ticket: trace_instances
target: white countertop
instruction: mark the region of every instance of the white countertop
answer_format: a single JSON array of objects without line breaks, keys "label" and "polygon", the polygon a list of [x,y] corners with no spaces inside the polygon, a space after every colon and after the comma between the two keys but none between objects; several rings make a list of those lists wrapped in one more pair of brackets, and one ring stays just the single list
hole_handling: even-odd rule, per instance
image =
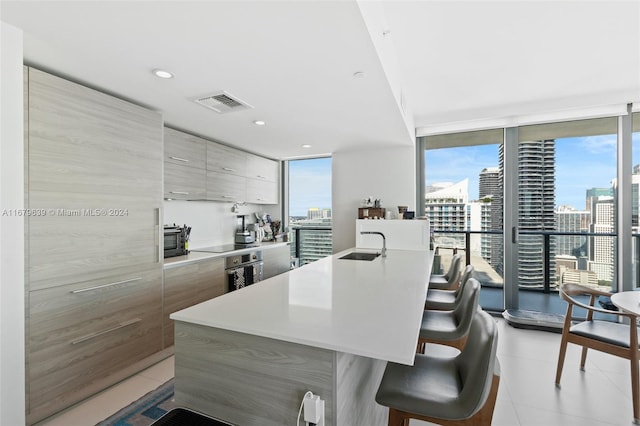
[{"label": "white countertop", "polygon": [[354,251],[350,249],[261,282],[174,313],[169,317],[175,320],[224,329],[368,357],[412,365],[417,343],[433,256],[432,252],[412,250],[387,250],[387,258],[377,257],[374,261],[345,260],[338,257]]},{"label": "white countertop", "polygon": [[231,251],[218,253],[191,251],[186,255],[165,258],[163,264],[164,269],[168,269],[181,266],[195,262],[203,261],[216,258],[224,258],[230,256],[247,253],[252,251],[269,249],[291,244],[288,242],[264,242],[257,246],[239,249]]}]

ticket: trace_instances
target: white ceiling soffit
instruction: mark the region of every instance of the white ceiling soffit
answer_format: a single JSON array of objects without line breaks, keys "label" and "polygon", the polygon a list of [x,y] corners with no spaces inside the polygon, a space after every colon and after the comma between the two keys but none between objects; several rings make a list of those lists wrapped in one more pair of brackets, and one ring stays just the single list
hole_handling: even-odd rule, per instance
[{"label": "white ceiling soffit", "polygon": [[[369,149],[373,147],[411,146],[414,141],[400,112],[357,3],[353,1],[5,1],[0,1],[0,20],[23,30],[26,63],[162,112],[167,125],[276,159],[327,154],[343,149]],[[192,100],[212,93],[211,89],[222,88],[255,108],[227,114],[213,114]],[[154,67],[173,72],[175,78],[160,80],[150,73]],[[355,79],[354,72],[365,72],[366,78]],[[256,120],[266,121],[265,127],[252,124]],[[301,144],[313,145],[306,150]]]},{"label": "white ceiling soffit", "polygon": [[464,122],[455,122],[438,125],[428,126],[416,129],[416,136],[425,136],[482,130],[497,129],[520,126],[578,120],[626,115],[628,113],[626,104],[618,104],[616,105],[608,105],[568,110],[548,111],[541,113],[481,120],[472,120]]},{"label": "white ceiling soffit", "polygon": [[393,41],[397,49],[404,84],[411,102],[418,135],[486,128],[519,122],[541,120],[547,114],[575,118],[575,113],[582,111],[588,116],[594,110],[640,101],[640,2],[633,1],[405,1],[383,1]]},{"label": "white ceiling soffit", "polygon": [[[473,129],[494,123],[564,111],[580,111],[640,101],[640,1],[517,1],[407,1],[403,0],[363,1],[15,1],[1,0],[0,20],[23,30],[25,61],[30,64],[163,112],[165,124],[273,158],[293,158],[375,147],[405,146],[413,143],[411,128],[427,133],[439,128]],[[210,93],[212,88],[222,88],[255,106],[233,114],[214,114],[192,101]],[[163,68],[174,73],[173,79],[161,80],[150,74],[152,68]],[[355,72],[365,72],[366,78],[354,79]],[[254,126],[254,120],[265,120],[266,126]]]}]

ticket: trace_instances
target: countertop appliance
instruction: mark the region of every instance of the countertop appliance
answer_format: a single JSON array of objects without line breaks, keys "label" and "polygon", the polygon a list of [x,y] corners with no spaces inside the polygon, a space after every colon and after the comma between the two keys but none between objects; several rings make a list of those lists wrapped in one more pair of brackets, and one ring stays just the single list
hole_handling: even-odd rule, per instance
[{"label": "countertop appliance", "polygon": [[188,254],[187,244],[191,228],[185,225],[181,226],[173,224],[173,225],[164,225],[164,258],[184,255]]},{"label": "countertop appliance", "polygon": [[235,238],[235,244],[253,244],[255,241],[253,236],[248,230],[246,226],[246,215],[237,215],[237,224]]},{"label": "countertop appliance", "polygon": [[249,285],[254,284],[262,280],[263,276],[263,259],[261,250],[255,250],[248,253],[230,256],[226,257],[225,262],[225,269],[227,276],[227,288],[228,292],[237,290]]}]

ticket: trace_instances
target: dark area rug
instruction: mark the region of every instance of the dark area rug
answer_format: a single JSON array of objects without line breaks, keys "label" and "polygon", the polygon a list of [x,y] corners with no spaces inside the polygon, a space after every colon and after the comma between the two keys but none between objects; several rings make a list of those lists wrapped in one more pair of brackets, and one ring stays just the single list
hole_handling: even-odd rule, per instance
[{"label": "dark area rug", "polygon": [[167,382],[116,413],[95,426],[148,426],[163,415],[175,407],[174,394],[174,380],[172,379]]}]

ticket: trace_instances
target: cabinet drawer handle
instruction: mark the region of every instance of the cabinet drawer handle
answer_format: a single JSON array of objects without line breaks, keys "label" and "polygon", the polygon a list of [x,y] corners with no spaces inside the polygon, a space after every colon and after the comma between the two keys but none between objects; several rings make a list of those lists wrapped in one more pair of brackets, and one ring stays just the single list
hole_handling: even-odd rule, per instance
[{"label": "cabinet drawer handle", "polygon": [[258,175],[257,174],[257,178],[262,179],[266,179],[266,176]]},{"label": "cabinet drawer handle", "polygon": [[230,199],[235,197],[228,195],[223,195],[222,198],[230,198]]},{"label": "cabinet drawer handle", "polygon": [[189,192],[179,191],[171,191],[168,193],[172,194],[185,195],[189,195]]},{"label": "cabinet drawer handle", "polygon": [[171,156],[168,158],[178,161],[185,162],[189,162],[190,160],[178,157],[172,156]]},{"label": "cabinet drawer handle", "polygon": [[225,171],[234,172],[236,171],[236,169],[225,167],[221,168]]},{"label": "cabinet drawer handle", "polygon": [[70,344],[74,345],[93,339],[100,336],[129,326],[138,323],[143,320],[139,318],[134,319],[123,322],[116,326],[111,328],[94,333],[81,337],[71,341]]},{"label": "cabinet drawer handle", "polygon": [[257,201],[265,201],[265,199],[261,198],[257,198]]},{"label": "cabinet drawer handle", "polygon": [[69,293],[76,294],[91,291],[104,288],[118,285],[136,281],[142,280],[142,277],[138,277],[134,278],[121,281],[109,283],[107,284],[91,287],[74,290]]}]

